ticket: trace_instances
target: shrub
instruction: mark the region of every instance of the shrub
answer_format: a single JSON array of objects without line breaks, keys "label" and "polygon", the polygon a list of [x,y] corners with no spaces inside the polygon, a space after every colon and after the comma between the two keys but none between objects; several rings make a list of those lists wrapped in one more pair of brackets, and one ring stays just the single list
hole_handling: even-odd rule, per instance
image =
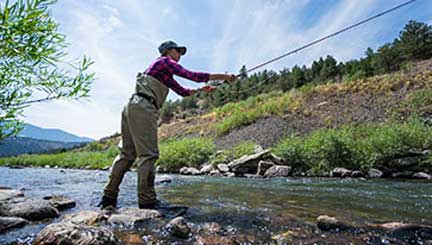
[{"label": "shrub", "polygon": [[212,155],[215,151],[215,146],[212,139],[206,138],[185,138],[187,139],[175,140],[167,140],[160,144],[160,156],[156,164],[161,167],[167,171],[173,172],[177,172],[181,168],[185,166],[198,168],[204,163],[209,160],[210,155]]},{"label": "shrub", "polygon": [[[344,167],[352,169],[367,169],[373,167],[380,167],[384,160],[397,155],[401,155],[414,150],[421,150],[431,147],[432,139],[432,128],[424,125],[417,119],[411,119],[405,123],[368,124],[359,126],[345,126],[338,129],[321,129],[304,138],[296,136],[290,136],[284,139],[274,147],[273,152],[281,157],[292,166],[298,169],[305,170],[312,168],[330,170],[335,167]],[[430,164],[427,160],[424,164]]]}]

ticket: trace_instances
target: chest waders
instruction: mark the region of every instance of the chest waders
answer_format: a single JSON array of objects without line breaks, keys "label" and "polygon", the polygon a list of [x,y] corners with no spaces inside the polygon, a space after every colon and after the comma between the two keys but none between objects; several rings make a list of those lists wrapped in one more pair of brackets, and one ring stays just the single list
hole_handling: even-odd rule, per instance
[{"label": "chest waders", "polygon": [[122,111],[121,124],[121,141],[119,145],[121,152],[114,160],[109,180],[104,190],[104,195],[117,200],[120,185],[124,175],[130,168],[135,161],[137,162],[138,188],[138,201],[141,206],[151,205],[155,203],[157,199],[154,187],[155,173],[155,163],[159,156],[157,133],[157,122],[159,118],[159,111],[167,97],[169,90],[166,86],[153,77],[139,73],[137,77],[135,94],[132,95],[129,101]]}]

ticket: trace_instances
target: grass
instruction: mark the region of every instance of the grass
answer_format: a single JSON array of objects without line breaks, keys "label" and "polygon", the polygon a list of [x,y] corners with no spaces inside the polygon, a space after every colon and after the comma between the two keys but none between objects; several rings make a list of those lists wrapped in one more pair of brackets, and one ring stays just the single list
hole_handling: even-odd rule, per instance
[{"label": "grass", "polygon": [[222,135],[237,127],[249,124],[253,122],[258,118],[273,115],[282,115],[283,113],[288,107],[291,101],[291,93],[274,92],[263,94],[257,96],[251,97],[246,100],[234,103],[229,103],[220,108],[214,110],[221,121],[216,126],[216,131],[218,135]]},{"label": "grass", "polygon": [[[432,139],[432,128],[424,125],[420,120],[412,119],[405,123],[368,124],[356,126],[344,126],[338,129],[321,129],[304,138],[296,136],[290,136],[282,140],[278,145],[273,148],[273,152],[277,155],[281,156],[287,163],[297,169],[302,170],[328,171],[336,167],[345,167],[351,169],[366,170],[373,167],[378,168],[387,163],[384,160],[390,157],[406,153],[415,150],[431,149]],[[430,161],[426,160],[423,164],[430,165]]]}]

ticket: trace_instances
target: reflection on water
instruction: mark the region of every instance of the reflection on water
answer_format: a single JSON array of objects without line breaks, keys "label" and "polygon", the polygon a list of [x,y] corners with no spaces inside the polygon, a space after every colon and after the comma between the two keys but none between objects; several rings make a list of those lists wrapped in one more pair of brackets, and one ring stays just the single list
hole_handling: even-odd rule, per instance
[{"label": "reflection on water", "polygon": [[[395,221],[422,223],[430,222],[426,217],[432,217],[432,183],[423,181],[366,180],[356,179],[300,178],[250,179],[200,176],[194,177],[171,175],[174,182],[157,187],[160,199],[173,203],[190,207],[190,212],[186,215],[187,220],[194,223],[217,222],[226,227],[263,237],[268,237],[298,222],[306,224],[313,223],[318,215],[325,214],[358,224]],[[109,173],[104,171],[47,169],[37,168],[14,169],[0,168],[0,186],[23,188],[26,196],[40,196],[59,194],[69,196],[77,202],[77,207],[64,213],[85,209],[95,210]],[[136,187],[136,173],[128,172],[122,184],[119,200],[119,206],[137,206]],[[0,235],[0,243],[35,234],[48,223],[31,224],[24,228]]]}]

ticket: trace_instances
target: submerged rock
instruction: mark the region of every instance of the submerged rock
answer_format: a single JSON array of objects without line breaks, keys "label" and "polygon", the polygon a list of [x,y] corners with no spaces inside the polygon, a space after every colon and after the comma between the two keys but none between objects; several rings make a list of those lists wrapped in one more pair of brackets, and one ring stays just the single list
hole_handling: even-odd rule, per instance
[{"label": "submerged rock", "polygon": [[166,226],[166,228],[168,231],[172,236],[181,238],[185,239],[189,238],[190,234],[191,234],[191,230],[189,226],[184,218],[180,216],[170,221]]},{"label": "submerged rock", "polygon": [[14,216],[23,218],[29,220],[41,220],[47,218],[54,218],[59,217],[59,211],[48,201],[41,198],[16,198],[0,203],[0,215],[5,216]]},{"label": "submerged rock", "polygon": [[264,174],[264,177],[288,177],[290,173],[291,169],[291,167],[289,166],[278,165],[274,165],[268,169],[267,170]]},{"label": "submerged rock", "polygon": [[24,226],[28,223],[25,219],[17,217],[0,217],[0,233],[1,233],[13,228],[23,227]]},{"label": "submerged rock", "polygon": [[200,173],[201,172],[197,169],[192,167],[184,167],[180,169],[179,173],[185,175],[199,175]]},{"label": "submerged rock", "polygon": [[331,176],[334,177],[342,177],[342,178],[351,176],[352,171],[345,168],[336,168],[331,171]]},{"label": "submerged rock", "polygon": [[173,178],[168,176],[157,176],[155,182],[156,185],[158,185],[166,183],[171,183],[173,180]]},{"label": "submerged rock", "polygon": [[317,227],[321,230],[325,231],[336,230],[336,231],[345,230],[352,228],[352,227],[345,223],[341,222],[334,217],[329,216],[325,215],[322,215],[317,218]]},{"label": "submerged rock", "polygon": [[68,222],[76,224],[80,224],[93,225],[103,220],[107,220],[107,216],[101,213],[94,211],[83,210],[76,213],[71,214],[67,215],[63,218],[62,222]]},{"label": "submerged rock", "polygon": [[367,176],[369,178],[381,178],[383,176],[383,172],[377,169],[373,168],[372,168],[368,171]]},{"label": "submerged rock", "polygon": [[0,189],[0,202],[4,201],[17,197],[23,197],[24,195],[24,193],[22,191],[13,189],[7,187],[3,187],[1,188]]},{"label": "submerged rock", "polygon": [[117,214],[113,214],[109,217],[108,222],[112,224],[126,226],[131,227],[135,227],[146,221],[162,218],[163,214],[156,210],[144,209],[132,208],[128,208],[126,209],[120,209]]},{"label": "submerged rock", "polygon": [[76,205],[75,201],[65,196],[61,195],[53,195],[51,196],[47,196],[42,198],[46,200],[47,200],[56,208],[60,211],[75,207]]},{"label": "submerged rock", "polygon": [[68,244],[91,245],[111,245],[118,244],[118,240],[113,233],[113,232],[106,228],[102,227],[98,227],[90,226],[82,224],[77,224],[69,222],[61,222],[59,223],[50,224],[40,231],[36,238],[34,242],[35,245],[60,244]]}]

